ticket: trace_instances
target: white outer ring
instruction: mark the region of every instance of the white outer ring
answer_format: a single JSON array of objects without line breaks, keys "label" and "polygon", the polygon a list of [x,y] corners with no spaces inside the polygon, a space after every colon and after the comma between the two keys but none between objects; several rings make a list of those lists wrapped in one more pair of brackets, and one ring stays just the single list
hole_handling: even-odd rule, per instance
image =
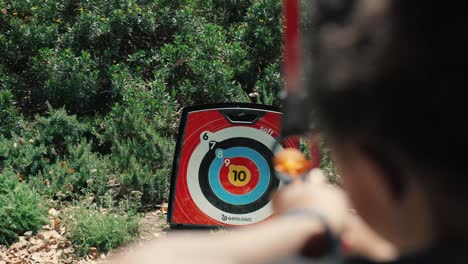
[{"label": "white outer ring", "polygon": [[[273,214],[271,201],[266,205],[258,210],[247,214],[234,214],[225,212],[220,210],[211,204],[206,198],[201,190],[198,178],[198,174],[201,163],[206,154],[210,150],[209,142],[212,141],[220,142],[232,138],[242,137],[252,139],[261,143],[273,152],[272,148],[277,142],[272,136],[258,129],[246,127],[231,127],[212,133],[208,131],[204,131],[200,135],[201,142],[194,150],[188,164],[187,173],[187,179],[188,189],[192,199],[199,209],[208,216],[220,222],[223,222],[232,225],[246,225],[256,223],[266,219]],[[283,150],[281,144],[276,150],[274,154]],[[203,135],[208,135],[209,140],[203,140]],[[283,185],[281,181],[278,189]],[[275,177],[272,173],[271,177]],[[252,221],[244,221],[248,219]]]}]

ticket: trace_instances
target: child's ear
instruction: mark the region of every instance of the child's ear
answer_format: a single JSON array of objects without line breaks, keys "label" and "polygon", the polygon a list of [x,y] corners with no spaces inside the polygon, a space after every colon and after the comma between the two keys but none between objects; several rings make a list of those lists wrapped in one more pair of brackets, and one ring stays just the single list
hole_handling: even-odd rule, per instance
[{"label": "child's ear", "polygon": [[398,206],[398,202],[395,198],[393,188],[387,179],[384,170],[380,164],[367,154],[363,153],[359,148],[352,146],[344,147],[341,145],[333,155],[340,174],[343,180],[343,186],[348,194],[353,206],[358,212],[375,230],[379,231],[385,227],[387,220],[391,221],[393,217],[392,214]]}]

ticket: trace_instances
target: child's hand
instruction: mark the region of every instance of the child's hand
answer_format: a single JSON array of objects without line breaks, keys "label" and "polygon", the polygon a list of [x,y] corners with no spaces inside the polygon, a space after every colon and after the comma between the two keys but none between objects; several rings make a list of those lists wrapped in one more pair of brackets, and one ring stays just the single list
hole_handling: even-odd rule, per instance
[{"label": "child's hand", "polygon": [[279,214],[285,213],[289,210],[298,209],[308,209],[316,211],[324,216],[329,222],[330,227],[338,234],[340,234],[345,247],[345,253],[351,255],[362,256],[378,261],[394,259],[397,255],[395,248],[376,233],[355,214],[350,212],[346,196],[342,190],[326,183],[326,179],[321,170],[315,170],[310,173],[305,181],[298,180],[280,190],[273,198],[273,204],[275,212]]},{"label": "child's hand", "polygon": [[351,214],[348,218],[344,231],[341,238],[345,254],[353,256],[364,256],[375,261],[383,262],[392,261],[396,259],[398,255],[397,249],[373,230],[356,214]]},{"label": "child's hand", "polygon": [[343,230],[349,213],[348,201],[344,192],[340,189],[326,183],[326,179],[321,170],[315,169],[309,174],[305,180],[296,180],[276,193],[273,197],[273,205],[275,213],[280,214],[286,213],[288,210],[297,209],[308,209],[313,210],[321,214],[326,218],[334,232],[339,233]]}]

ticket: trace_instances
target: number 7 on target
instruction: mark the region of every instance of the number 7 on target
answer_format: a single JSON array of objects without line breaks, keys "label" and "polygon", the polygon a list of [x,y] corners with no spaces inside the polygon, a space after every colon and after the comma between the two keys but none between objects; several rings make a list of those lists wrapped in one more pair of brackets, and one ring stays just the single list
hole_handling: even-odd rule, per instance
[{"label": "number 7 on target", "polygon": [[215,147],[217,143],[216,141],[211,141],[209,142],[210,150],[213,150]]}]

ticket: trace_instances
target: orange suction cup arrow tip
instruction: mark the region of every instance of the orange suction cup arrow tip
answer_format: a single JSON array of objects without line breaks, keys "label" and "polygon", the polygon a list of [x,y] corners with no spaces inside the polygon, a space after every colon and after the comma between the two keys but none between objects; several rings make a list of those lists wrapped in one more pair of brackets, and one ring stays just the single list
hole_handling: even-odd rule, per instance
[{"label": "orange suction cup arrow tip", "polygon": [[286,148],[277,154],[273,160],[276,173],[279,179],[287,183],[288,183],[294,180],[299,179],[305,176],[307,172],[311,170],[313,166],[312,162],[306,158],[304,154],[300,150],[293,148]]}]

